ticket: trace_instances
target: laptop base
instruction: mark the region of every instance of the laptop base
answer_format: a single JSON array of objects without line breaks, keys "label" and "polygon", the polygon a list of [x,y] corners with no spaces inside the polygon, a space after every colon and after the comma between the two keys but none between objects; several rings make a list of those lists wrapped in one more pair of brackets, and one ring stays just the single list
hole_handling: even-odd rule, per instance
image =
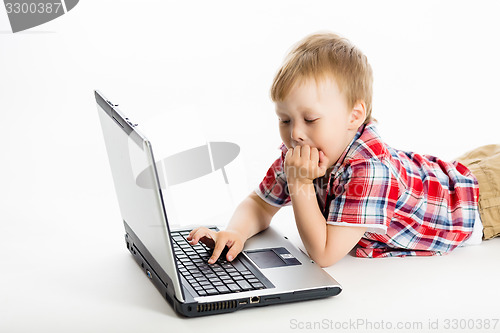
[{"label": "laptop base", "polygon": [[194,300],[195,299],[188,300],[184,303],[180,302],[175,298],[173,288],[169,284],[162,281],[154,268],[157,264],[150,265],[143,254],[148,255],[147,251],[140,241],[135,235],[128,225],[124,223],[126,232],[125,239],[127,248],[143,272],[158,290],[165,299],[169,302],[176,312],[186,317],[196,317],[216,314],[227,313],[246,308],[301,301],[317,299],[338,295],[342,289],[338,287],[327,287],[312,291],[308,290],[305,292],[298,291],[294,292],[261,296],[247,297],[224,301],[201,303]]}]

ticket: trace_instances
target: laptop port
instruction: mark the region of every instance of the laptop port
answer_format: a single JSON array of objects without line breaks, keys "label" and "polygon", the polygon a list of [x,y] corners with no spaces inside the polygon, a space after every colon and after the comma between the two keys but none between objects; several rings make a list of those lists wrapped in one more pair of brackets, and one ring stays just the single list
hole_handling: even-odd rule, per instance
[{"label": "laptop port", "polygon": [[152,275],[150,271],[148,270],[146,270],[146,273],[149,278],[152,279]]},{"label": "laptop port", "polygon": [[250,298],[250,302],[251,304],[258,303],[260,302],[260,298],[259,296],[255,296]]}]

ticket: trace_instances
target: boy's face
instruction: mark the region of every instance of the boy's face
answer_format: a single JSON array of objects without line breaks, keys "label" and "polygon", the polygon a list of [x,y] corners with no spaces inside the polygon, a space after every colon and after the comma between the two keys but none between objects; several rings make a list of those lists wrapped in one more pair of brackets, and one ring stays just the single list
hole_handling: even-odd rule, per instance
[{"label": "boy's face", "polygon": [[[327,79],[316,82],[313,78],[305,80],[294,85],[285,99],[276,103],[276,110],[279,120],[280,135],[287,148],[306,145],[323,152],[328,160],[328,167],[334,165],[355,135],[359,126],[364,122],[364,103],[357,104],[353,109],[349,108],[345,97],[340,91],[335,79]],[[362,114],[357,111],[359,107],[363,107]]]}]

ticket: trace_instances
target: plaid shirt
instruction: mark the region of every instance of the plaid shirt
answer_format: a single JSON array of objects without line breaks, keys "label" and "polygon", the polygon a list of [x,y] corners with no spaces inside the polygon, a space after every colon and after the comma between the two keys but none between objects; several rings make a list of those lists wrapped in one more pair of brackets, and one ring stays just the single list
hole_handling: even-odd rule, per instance
[{"label": "plaid shirt", "polygon": [[[374,257],[438,255],[451,251],[471,236],[477,210],[479,189],[476,179],[466,167],[457,162],[449,163],[432,156],[399,151],[390,147],[382,142],[373,123],[361,126],[353,140],[336,163],[325,176],[314,181],[318,202],[328,224],[366,227],[367,231],[358,243],[356,255],[360,257]],[[283,167],[284,157],[288,149],[282,144],[282,154],[272,165],[256,191],[260,197],[273,206],[283,206],[291,203]]]}]

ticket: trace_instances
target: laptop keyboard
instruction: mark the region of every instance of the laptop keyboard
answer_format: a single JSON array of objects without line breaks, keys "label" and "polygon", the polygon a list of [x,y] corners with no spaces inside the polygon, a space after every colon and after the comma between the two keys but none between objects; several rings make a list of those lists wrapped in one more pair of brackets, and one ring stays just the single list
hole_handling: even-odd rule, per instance
[{"label": "laptop keyboard", "polygon": [[179,270],[181,274],[198,294],[200,296],[214,295],[267,288],[240,260],[236,259],[230,262],[220,257],[215,264],[208,264],[208,260],[211,256],[212,250],[200,241],[197,245],[192,245],[185,239],[189,234],[188,230],[179,232],[171,232],[174,250]]}]

